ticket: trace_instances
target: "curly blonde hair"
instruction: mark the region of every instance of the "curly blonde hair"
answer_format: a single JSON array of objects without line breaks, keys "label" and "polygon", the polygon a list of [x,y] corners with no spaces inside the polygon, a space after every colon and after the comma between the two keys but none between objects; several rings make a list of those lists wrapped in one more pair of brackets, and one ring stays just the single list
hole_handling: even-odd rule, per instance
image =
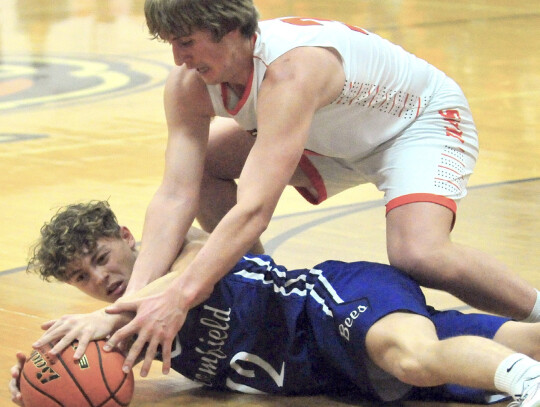
[{"label": "curly blonde hair", "polygon": [[154,39],[159,38],[165,41],[169,41],[169,36],[181,37],[191,35],[195,29],[209,31],[216,42],[220,42],[224,35],[238,28],[244,37],[251,38],[257,29],[258,19],[258,12],[252,0],[146,0],[144,8],[147,26]]},{"label": "curly blonde hair", "polygon": [[27,272],[33,272],[39,275],[44,281],[51,281],[52,278],[64,282],[68,280],[67,267],[74,261],[89,253],[91,253],[96,249],[98,240],[103,237],[120,238],[120,227],[114,214],[107,201],[91,201],[87,203],[73,204],[59,209],[50,222],[44,224],[41,229],[41,237],[33,247],[31,258],[28,263]]}]

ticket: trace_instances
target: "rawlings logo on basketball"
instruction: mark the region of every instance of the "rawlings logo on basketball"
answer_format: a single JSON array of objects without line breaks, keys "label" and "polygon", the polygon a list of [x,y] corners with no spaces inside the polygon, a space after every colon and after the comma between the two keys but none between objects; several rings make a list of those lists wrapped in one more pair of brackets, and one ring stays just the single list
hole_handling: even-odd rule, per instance
[{"label": "rawlings logo on basketball", "polygon": [[[81,369],[86,369],[90,367],[88,359],[85,353],[83,356],[79,359],[78,364]],[[74,351],[76,350],[78,346],[78,342],[73,342],[71,345]]]},{"label": "rawlings logo on basketball", "polygon": [[34,350],[24,364],[20,377],[20,389],[23,403],[25,407],[100,407],[127,407],[132,399],[134,387],[134,378],[132,370],[127,374],[123,373],[124,356],[118,351],[106,352],[102,350],[105,340],[89,342],[86,348],[84,357],[78,360],[74,358],[76,343],[56,354],[54,358],[49,358],[47,353],[54,345],[50,342],[45,349]]},{"label": "rawlings logo on basketball", "polygon": [[49,366],[44,358],[38,351],[34,350],[30,356],[30,360],[37,369],[41,369],[36,374],[36,378],[41,382],[39,383],[45,384],[56,379],[60,378],[60,375],[56,372]]}]

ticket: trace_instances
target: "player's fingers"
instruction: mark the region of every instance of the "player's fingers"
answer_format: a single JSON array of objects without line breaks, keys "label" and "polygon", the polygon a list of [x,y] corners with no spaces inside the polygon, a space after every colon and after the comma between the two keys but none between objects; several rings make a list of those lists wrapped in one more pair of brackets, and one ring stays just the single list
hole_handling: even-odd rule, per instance
[{"label": "player's fingers", "polygon": [[10,383],[11,401],[17,405],[23,407],[24,407],[24,405],[20,391],[16,387],[13,391],[11,387],[11,381]]},{"label": "player's fingers", "polygon": [[22,396],[20,392],[18,381],[16,378],[12,378],[9,383],[9,389],[11,396],[11,400],[16,404],[20,406],[24,406],[22,399]]},{"label": "player's fingers", "polygon": [[141,333],[132,345],[124,361],[123,369],[124,373],[128,373],[132,369],[134,365],[136,360],[143,350],[147,342],[146,335]]},{"label": "player's fingers", "polygon": [[20,365],[18,364],[16,365],[11,367],[10,371],[12,379],[18,380],[20,373],[22,369]]},{"label": "player's fingers", "polygon": [[171,365],[171,357],[172,341],[167,341],[166,343],[162,343],[161,345],[162,355],[162,373],[166,375],[169,373]]},{"label": "player's fingers", "polygon": [[120,343],[125,342],[130,342],[128,340],[136,334],[140,336],[142,332],[137,322],[135,319],[120,329],[117,330],[107,341],[103,349],[108,352],[117,347]]},{"label": "player's fingers", "polygon": [[27,357],[26,356],[23,352],[17,352],[16,355],[18,362],[22,369],[22,367],[26,361]]},{"label": "player's fingers", "polygon": [[157,347],[159,343],[158,341],[152,340],[151,340],[145,352],[143,365],[142,366],[140,373],[141,377],[146,377],[150,371],[151,365],[157,352]]},{"label": "player's fingers", "polygon": [[17,352],[16,357],[17,355],[17,364],[11,368],[11,375],[13,384],[17,390],[18,391],[20,384],[20,380],[21,372],[26,361],[26,356],[25,354],[21,352]]},{"label": "player's fingers", "polygon": [[125,338],[130,336],[132,335],[129,325],[127,325],[127,326],[119,330],[107,339],[107,341],[103,347],[103,350],[107,352],[111,351],[116,347],[120,346],[123,342]]},{"label": "player's fingers", "polygon": [[92,339],[92,338],[90,334],[85,334],[78,338],[78,341],[77,348],[75,351],[73,355],[73,360],[78,360],[82,358],[87,348],[89,343]]},{"label": "player's fingers", "polygon": [[47,330],[54,325],[57,321],[58,320],[51,320],[42,324],[41,327],[42,330]]},{"label": "player's fingers", "polygon": [[[52,342],[61,337],[65,335],[69,330],[69,326],[65,325],[60,321],[55,321],[53,325],[49,327],[45,333],[35,342],[32,345],[33,348],[36,349],[40,348],[46,344]],[[44,327],[47,323],[41,326]]]},{"label": "player's fingers", "polygon": [[[47,353],[52,356],[56,356],[73,343],[74,340],[79,339],[76,337],[78,337],[77,333],[69,333],[64,336],[60,338],[56,344]],[[55,340],[59,338],[54,338],[54,340]]]},{"label": "player's fingers", "polygon": [[136,312],[138,308],[138,302],[120,302],[111,305],[105,308],[105,311],[110,314],[118,314],[124,312]]},{"label": "player's fingers", "polygon": [[13,378],[18,378],[19,374],[23,367],[25,362],[26,362],[26,356],[25,354],[21,352],[17,352],[16,355],[17,360],[17,364],[11,368],[11,373]]}]

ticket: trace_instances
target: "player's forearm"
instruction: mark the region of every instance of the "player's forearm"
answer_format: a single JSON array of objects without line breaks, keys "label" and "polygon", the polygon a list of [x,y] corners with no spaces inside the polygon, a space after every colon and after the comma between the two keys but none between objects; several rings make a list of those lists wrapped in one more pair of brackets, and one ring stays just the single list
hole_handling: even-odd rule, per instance
[{"label": "player's forearm", "polygon": [[197,254],[194,259],[186,268],[185,272],[181,273],[171,285],[171,289],[178,290],[178,295],[184,306],[191,308],[201,303],[211,294],[216,283],[225,276],[228,272],[249,249],[260,236],[268,224],[270,216],[243,210],[236,206],[226,215],[210,235],[207,241]]},{"label": "player's forearm", "polygon": [[162,292],[173,284],[173,282],[178,276],[184,272],[187,267],[192,261],[203,246],[204,242],[201,238],[194,241],[189,242],[184,246],[180,255],[175,262],[168,273],[136,291],[126,294],[118,301],[131,301]]},{"label": "player's forearm", "polygon": [[186,234],[194,218],[194,204],[190,202],[174,199],[157,194],[152,201],[147,211],[143,233],[141,250],[135,263],[130,281],[126,290],[126,294],[134,292],[167,273],[178,255]]}]

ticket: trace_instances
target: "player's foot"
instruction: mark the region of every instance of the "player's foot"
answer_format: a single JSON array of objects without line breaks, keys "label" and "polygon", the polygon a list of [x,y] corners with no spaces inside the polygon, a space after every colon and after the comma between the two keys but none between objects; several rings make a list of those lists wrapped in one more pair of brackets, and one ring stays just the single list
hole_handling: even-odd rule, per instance
[{"label": "player's foot", "polygon": [[523,394],[517,396],[515,401],[509,404],[508,407],[540,407],[540,377],[535,379],[529,386],[525,388]]}]

